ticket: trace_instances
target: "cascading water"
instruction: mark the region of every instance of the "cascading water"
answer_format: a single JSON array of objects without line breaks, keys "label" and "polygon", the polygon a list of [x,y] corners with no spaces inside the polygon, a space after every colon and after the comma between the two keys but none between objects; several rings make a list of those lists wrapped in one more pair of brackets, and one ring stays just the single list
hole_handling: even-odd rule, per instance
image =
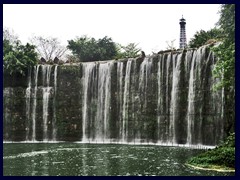
[{"label": "cascading water", "polygon": [[53,128],[52,133],[52,140],[55,141],[56,141],[56,137],[57,133],[56,128],[57,130],[56,125],[57,118],[56,115],[56,110],[57,112],[56,107],[56,102],[57,86],[57,71],[58,65],[56,65],[54,71],[54,92],[53,107],[53,115],[52,130]]},{"label": "cascading water", "polygon": [[[25,140],[38,141],[58,141],[65,140],[95,143],[148,143],[168,145],[177,145],[181,144],[189,146],[198,145],[216,145],[224,136],[224,123],[223,119],[224,109],[224,90],[220,91],[212,91],[214,84],[217,80],[212,76],[212,70],[216,60],[212,52],[208,51],[205,46],[197,50],[190,50],[182,52],[167,52],[142,59],[127,59],[119,61],[93,62],[80,63],[80,66],[76,65],[66,66],[55,66],[53,73],[52,70],[53,65],[41,65],[35,66],[32,72],[32,78],[30,73],[28,84],[25,90],[26,115],[25,126]],[[12,114],[7,114],[7,107],[5,107],[4,112],[5,123]],[[7,100],[5,104],[10,104]]]},{"label": "cascading water", "polygon": [[171,75],[172,71],[170,71],[170,67],[172,59],[171,60],[172,56],[169,52],[168,54],[160,54],[159,56],[157,76],[158,78],[158,100],[157,104],[158,114],[158,123],[157,128],[158,126],[158,142],[162,144],[169,144],[173,142],[169,142],[170,132],[169,133],[170,122],[169,124],[170,118],[169,116],[170,112],[169,108],[170,106],[169,97],[171,97],[169,93],[171,88],[170,84],[171,80]]},{"label": "cascading water", "polygon": [[[10,107],[12,103],[11,101],[11,97],[13,93],[13,89],[8,87],[9,88],[4,88],[3,93],[3,95],[4,99],[3,99],[5,106],[3,107],[4,113],[4,119],[5,121],[3,123],[4,128],[3,131],[3,136],[4,140],[9,141],[11,141],[11,129],[12,123],[11,116]],[[9,106],[6,105],[8,104]]]},{"label": "cascading water", "polygon": [[187,120],[188,118],[187,125],[188,123],[187,130],[187,143],[190,144],[192,143],[192,130],[194,127],[194,120],[193,122],[194,116],[193,118],[194,113],[194,109],[195,107],[193,103],[194,103],[195,96],[194,87],[194,69],[196,61],[197,53],[198,52],[194,52],[193,57],[193,59],[191,63],[191,67],[189,80],[189,84],[188,99],[188,113]]},{"label": "cascading water", "polygon": [[48,141],[48,112],[49,100],[50,92],[52,88],[51,86],[50,88],[50,78],[51,70],[52,66],[50,65],[44,65],[46,66],[42,66],[42,70],[43,84],[43,89],[42,87],[43,93],[43,141]]},{"label": "cascading water", "polygon": [[109,62],[105,63],[100,63],[98,69],[98,86],[97,105],[97,120],[95,121],[97,129],[96,134],[95,140],[98,141],[102,141],[109,140],[109,116],[110,102],[111,80],[111,76],[112,62]]},{"label": "cascading water", "polygon": [[[36,65],[33,69],[29,69],[28,78],[28,86],[25,91],[26,114],[25,131],[26,129],[25,141],[29,141],[33,142],[41,140],[46,141],[56,141],[56,128],[57,130],[56,123],[56,104],[57,82],[57,66],[55,66],[54,73],[54,97],[52,105],[53,112],[52,119],[49,119],[49,99],[52,92],[53,87],[51,87],[51,73],[52,65]],[[42,137],[38,136],[39,131],[39,127],[42,123]],[[39,78],[40,74],[39,71],[42,71],[41,75],[42,83],[39,83]],[[42,112],[39,112],[40,106],[39,108],[38,104],[42,103]],[[42,90],[42,100],[39,99],[39,94]],[[51,133],[48,133],[49,129],[50,124],[52,125],[51,129]],[[42,122],[38,121],[39,117],[42,117]],[[32,71],[33,73],[33,81],[32,78]]]},{"label": "cascading water", "polygon": [[173,63],[172,72],[173,72],[172,77],[172,83],[171,100],[171,106],[170,111],[171,117],[169,129],[170,138],[172,143],[176,144],[176,127],[175,127],[179,118],[181,118],[178,113],[180,107],[179,106],[179,91],[178,87],[179,87],[181,67],[180,68],[181,62],[182,54],[174,54],[172,59]]},{"label": "cascading water", "polygon": [[122,124],[123,126],[123,115],[122,117],[123,113],[123,61],[122,63],[121,61],[117,63],[117,82],[118,80],[117,87],[118,102],[120,102],[117,105],[119,121],[119,126],[118,124],[119,130],[119,137],[121,137],[123,139],[124,130]]},{"label": "cascading water", "polygon": [[91,86],[91,79],[93,74],[94,66],[95,68],[95,63],[84,63],[83,66],[83,85],[84,89],[83,96],[83,102],[84,102],[82,110],[83,110],[82,115],[83,122],[82,123],[82,133],[83,135],[82,140],[83,142],[87,142],[87,137],[86,130],[88,127],[88,123],[90,120],[88,114],[88,107],[90,104],[89,93]]},{"label": "cascading water", "polygon": [[127,63],[125,75],[124,86],[123,101],[123,105],[122,110],[123,108],[122,119],[123,119],[122,126],[122,141],[125,142],[127,141],[128,133],[128,112],[129,100],[130,96],[129,98],[130,86],[130,76],[132,60],[129,60]]},{"label": "cascading water", "polygon": [[[141,64],[140,66],[139,75],[139,83],[138,88],[139,100],[139,104],[138,109],[139,109],[141,113],[146,114],[148,103],[148,95],[149,85],[149,81],[151,78],[152,62],[152,58],[145,58]],[[135,139],[136,139],[135,142],[141,142],[141,140],[146,138],[147,139],[147,136],[142,133],[147,131],[147,126],[148,122],[146,121],[142,123],[138,123],[139,128],[140,127],[137,131]],[[137,120],[136,119],[135,124],[137,124]],[[145,138],[143,138],[144,136]]]},{"label": "cascading water", "polygon": [[30,128],[29,129],[30,122],[31,116],[30,118],[31,113],[30,115],[31,109],[30,110],[31,106],[31,103],[30,105],[31,101],[31,68],[29,68],[28,75],[29,73],[28,80],[28,86],[26,90],[26,140],[30,140],[29,136]]},{"label": "cascading water", "polygon": [[83,99],[82,112],[82,142],[104,142],[110,141],[109,128],[109,113],[110,109],[111,91],[111,71],[113,63],[114,62],[98,63],[92,62],[94,63],[83,63],[82,67],[83,71],[82,86],[83,92],[82,101]]},{"label": "cascading water", "polygon": [[33,96],[32,117],[32,139],[30,140],[35,141],[36,141],[36,112],[37,100],[37,96],[38,80],[38,74],[40,65],[38,65],[34,67],[34,89]]}]

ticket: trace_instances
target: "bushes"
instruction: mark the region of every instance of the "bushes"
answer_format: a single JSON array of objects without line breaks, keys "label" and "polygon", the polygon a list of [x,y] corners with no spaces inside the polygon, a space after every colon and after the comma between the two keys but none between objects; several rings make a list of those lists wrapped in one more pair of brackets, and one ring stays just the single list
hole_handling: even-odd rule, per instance
[{"label": "bushes", "polygon": [[235,166],[235,133],[232,133],[222,144],[214,149],[208,150],[208,151],[190,159],[187,163],[194,165],[200,166],[202,167],[206,167],[214,165],[229,167],[234,168]]}]

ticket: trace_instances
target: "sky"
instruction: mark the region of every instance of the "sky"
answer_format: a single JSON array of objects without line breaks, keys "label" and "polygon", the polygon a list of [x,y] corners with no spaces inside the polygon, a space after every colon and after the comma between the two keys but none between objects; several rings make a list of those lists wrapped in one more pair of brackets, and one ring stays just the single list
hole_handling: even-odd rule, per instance
[{"label": "sky", "polygon": [[187,42],[194,36],[195,33],[201,29],[207,31],[216,26],[219,16],[220,4],[3,4],[3,27],[12,29],[19,38],[23,44],[29,42],[31,37],[36,36],[51,37],[55,37],[59,39],[63,45],[68,45],[67,41],[85,35],[98,39],[106,36],[111,37],[113,41],[125,46],[130,43],[136,43],[147,55],[162,50],[166,50],[168,46],[173,40],[175,48],[179,48],[179,43],[180,29],[179,20],[183,16],[186,20],[186,30]]}]

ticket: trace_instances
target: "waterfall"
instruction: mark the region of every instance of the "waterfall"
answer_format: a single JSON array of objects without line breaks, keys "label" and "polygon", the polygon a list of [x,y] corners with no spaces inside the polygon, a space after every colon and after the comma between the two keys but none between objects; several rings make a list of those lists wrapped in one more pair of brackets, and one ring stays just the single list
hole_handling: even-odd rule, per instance
[{"label": "waterfall", "polygon": [[50,80],[51,70],[52,66],[50,65],[45,65],[43,66],[42,67],[42,72],[43,82],[43,86],[44,86],[42,90],[43,90],[43,140],[46,141],[48,140],[48,112],[49,100],[50,92],[52,88],[51,86],[50,88]]},{"label": "waterfall", "polygon": [[89,94],[91,86],[91,80],[93,77],[93,72],[95,65],[95,63],[84,63],[83,66],[83,92],[83,100],[82,117],[82,130],[83,136],[82,141],[85,142],[87,141],[87,136],[86,129],[88,128],[88,124],[86,124],[90,121],[89,116],[88,106],[90,105],[90,103]]},{"label": "waterfall", "polygon": [[[43,141],[56,140],[56,128],[57,130],[56,123],[57,118],[56,115],[56,104],[57,82],[57,67],[59,66],[55,66],[54,73],[54,97],[52,105],[53,112],[52,119],[49,119],[49,100],[50,96],[53,92],[52,93],[51,80],[51,73],[52,65],[38,65],[33,67],[33,81],[32,78],[32,71],[31,67],[29,70],[28,77],[28,86],[25,91],[26,114],[26,123],[25,125],[26,135],[25,139],[28,141],[37,141],[36,136],[37,133],[36,130],[39,126],[40,122],[37,122],[38,117],[40,113],[38,109],[39,97],[38,99],[39,92],[38,94],[38,89],[42,89],[42,114],[41,118],[42,116],[42,139]],[[40,86],[38,81],[40,77],[39,69],[41,69],[41,74],[42,84],[40,84]],[[51,132],[52,133],[48,133],[50,124],[52,124]]]},{"label": "waterfall", "polygon": [[146,109],[147,103],[147,96],[148,80],[151,72],[152,60],[153,59],[145,58],[143,62],[141,63],[139,77],[140,81],[139,85],[140,93],[144,98],[143,99],[143,107],[142,105],[143,110]]},{"label": "waterfall", "polygon": [[[146,114],[147,112],[148,102],[149,84],[150,86],[149,82],[151,78],[152,62],[152,58],[145,58],[141,64],[139,70],[139,82],[138,86],[139,100],[140,100],[138,108],[140,111],[140,117],[141,115],[142,114]],[[144,141],[148,139],[146,134],[142,132],[147,132],[147,126],[148,122],[146,121],[144,122],[138,123],[139,128],[138,129],[135,138],[135,142],[139,142]]]},{"label": "waterfall", "polygon": [[123,121],[122,124],[122,140],[123,142],[127,141],[128,133],[128,109],[129,99],[130,83],[130,76],[132,60],[128,60],[127,63],[125,75],[124,85],[123,102],[122,113],[123,111],[122,116]]},{"label": "waterfall", "polygon": [[181,62],[182,54],[174,54],[172,59],[173,63],[172,87],[171,98],[171,113],[170,113],[172,117],[170,123],[170,129],[169,127],[171,142],[175,144],[176,144],[176,127],[175,127],[179,118],[181,118],[178,112],[180,107],[179,106],[179,89],[180,76],[181,68],[180,66]]},{"label": "waterfall", "polygon": [[159,143],[160,143],[162,139],[161,136],[161,131],[160,131],[162,119],[160,113],[161,115],[162,110],[161,110],[163,106],[162,92],[161,89],[163,88],[161,88],[163,84],[163,76],[162,71],[163,73],[162,64],[165,61],[161,60],[165,57],[161,54],[159,56],[158,67],[157,76],[158,82],[157,80],[158,86],[158,94],[157,111],[157,124],[158,130],[157,135]]},{"label": "waterfall", "polygon": [[29,140],[30,140],[29,134],[30,130],[30,125],[31,115],[30,117],[31,113],[30,115],[31,111],[31,68],[29,68],[28,71],[28,86],[26,90],[26,129],[25,127],[26,131],[26,138],[24,139]]},{"label": "waterfall", "polygon": [[[24,115],[13,108],[16,113],[9,114],[10,101],[5,98],[9,96],[14,97],[21,94],[21,87],[18,89],[14,87],[10,94],[4,86],[4,123],[12,124],[17,119],[25,119],[19,127],[4,125],[4,141],[12,138],[30,141],[79,141],[85,143],[143,143],[150,144],[196,146],[209,145],[217,145],[224,137],[224,89],[219,91],[212,91],[213,87],[219,79],[213,77],[212,70],[216,62],[215,54],[204,46],[196,50],[192,49],[187,51],[165,52],[142,59],[133,58],[100,62],[85,62],[68,66],[38,65],[29,70],[27,82],[24,88]],[[14,135],[15,131],[20,132],[20,127],[26,131],[24,138],[20,135]],[[13,105],[17,108],[23,102],[19,100]]]},{"label": "waterfall", "polygon": [[54,92],[53,107],[53,115],[52,130],[52,140],[55,141],[56,139],[56,132],[57,134],[56,127],[57,129],[56,124],[57,119],[56,114],[56,110],[57,112],[56,108],[56,104],[57,88],[57,71],[58,65],[56,65],[54,71]]},{"label": "waterfall", "polygon": [[103,141],[108,140],[110,136],[109,135],[109,111],[111,107],[110,106],[110,100],[111,92],[110,94],[111,88],[111,71],[113,63],[112,62],[108,62],[106,63],[100,63],[98,69],[99,67],[98,74],[98,85],[97,104],[97,116],[96,127],[97,127],[96,132],[95,140],[98,141]]},{"label": "waterfall", "polygon": [[11,107],[12,103],[11,101],[11,97],[13,93],[13,89],[11,88],[4,88],[3,93],[3,110],[4,114],[3,114],[4,119],[3,124],[3,136],[5,141],[11,141],[11,128],[12,124],[10,123],[12,123],[11,116]]},{"label": "waterfall", "polygon": [[36,112],[37,100],[37,96],[38,80],[38,74],[40,65],[38,65],[34,67],[34,86],[33,99],[32,114],[32,141],[36,141]]},{"label": "waterfall", "polygon": [[119,132],[118,138],[122,138],[124,133],[123,126],[123,115],[122,117],[123,113],[123,65],[124,67],[123,61],[122,63],[121,61],[117,63],[117,79],[118,83],[117,84],[117,88],[118,102],[119,102],[117,107],[118,109],[119,125],[118,124]]},{"label": "waterfall", "polygon": [[43,89],[43,139],[44,141],[48,140],[48,134],[47,136],[48,126],[48,106],[49,98],[51,87],[46,87],[44,88]]},{"label": "waterfall", "polygon": [[166,116],[167,114],[166,121],[166,125],[164,125],[165,133],[164,132],[165,136],[165,140],[168,145],[169,142],[169,137],[171,137],[171,132],[168,130],[170,130],[169,126],[170,128],[170,116],[169,118],[170,112],[170,99],[171,85],[173,84],[170,84],[171,80],[171,76],[170,76],[172,72],[169,70],[171,70],[172,58],[172,54],[169,54],[167,59],[167,63],[166,67],[167,66],[165,74],[166,78],[165,96],[165,107],[166,105],[165,110],[166,108],[165,113]]},{"label": "waterfall", "polygon": [[135,128],[132,129],[132,135],[134,143],[136,143],[140,142],[141,132],[137,130],[139,125],[138,121],[139,115],[140,114],[138,110],[139,108],[140,100],[138,92],[138,78],[136,77],[137,71],[137,63],[136,59],[133,59],[132,62],[132,76],[131,76],[130,97],[129,101],[131,102],[130,110],[132,113],[130,115],[131,118],[133,123],[131,124],[134,124]]},{"label": "waterfall", "polygon": [[158,84],[158,93],[157,110],[157,118],[158,122],[157,124],[158,130],[157,135],[159,143],[163,143],[163,137],[164,131],[162,130],[164,125],[163,125],[165,121],[164,119],[163,112],[164,102],[163,93],[164,95],[163,87],[166,87],[164,86],[164,82],[165,82],[163,78],[164,78],[163,69],[164,71],[164,65],[165,59],[164,59],[166,55],[165,56],[161,54],[159,55],[158,68],[157,74]]}]

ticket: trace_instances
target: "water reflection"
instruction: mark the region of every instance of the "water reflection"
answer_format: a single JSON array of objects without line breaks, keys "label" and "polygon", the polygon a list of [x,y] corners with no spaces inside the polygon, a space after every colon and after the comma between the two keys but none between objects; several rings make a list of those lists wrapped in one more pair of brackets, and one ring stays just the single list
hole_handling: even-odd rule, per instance
[{"label": "water reflection", "polygon": [[234,173],[223,173],[211,171],[195,170],[184,165],[187,158],[203,151],[184,148],[169,147],[149,146],[118,145],[88,144],[31,144],[4,144],[4,155],[3,159],[4,165],[3,169],[4,175],[45,176],[124,176],[132,175],[135,176],[190,176],[201,175],[205,176],[234,175]]}]

